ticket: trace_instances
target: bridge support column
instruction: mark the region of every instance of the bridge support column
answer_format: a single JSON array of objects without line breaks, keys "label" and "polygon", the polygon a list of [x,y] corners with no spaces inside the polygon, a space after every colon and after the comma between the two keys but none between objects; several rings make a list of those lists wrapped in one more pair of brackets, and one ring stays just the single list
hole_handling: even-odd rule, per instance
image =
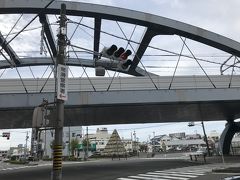
[{"label": "bridge support column", "polygon": [[228,122],[225,127],[225,128],[222,133],[220,139],[219,146],[220,144],[220,150],[221,150],[223,155],[229,155],[230,151],[231,143],[233,137],[236,132],[240,132],[240,122],[235,122],[232,120],[233,121],[228,121]]}]

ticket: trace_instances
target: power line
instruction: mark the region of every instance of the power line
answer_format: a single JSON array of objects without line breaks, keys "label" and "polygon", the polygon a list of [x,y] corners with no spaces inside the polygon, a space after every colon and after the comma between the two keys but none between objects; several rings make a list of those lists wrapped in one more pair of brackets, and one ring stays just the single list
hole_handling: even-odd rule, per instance
[{"label": "power line", "polygon": [[[24,26],[18,33],[14,35],[15,36],[11,38],[6,44],[7,45],[13,41],[22,31],[23,33],[23,29],[24,30],[36,19],[39,15],[40,14],[52,4],[55,0],[50,1],[42,10],[41,8],[41,10],[37,15]],[[1,51],[4,49],[2,48],[0,51]]]}]

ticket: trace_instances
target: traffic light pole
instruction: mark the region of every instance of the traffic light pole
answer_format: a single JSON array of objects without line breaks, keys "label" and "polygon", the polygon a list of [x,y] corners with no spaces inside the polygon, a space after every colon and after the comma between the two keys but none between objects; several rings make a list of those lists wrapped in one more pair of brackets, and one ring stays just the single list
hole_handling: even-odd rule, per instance
[{"label": "traffic light pole", "polygon": [[[57,98],[56,107],[56,111],[55,132],[55,139],[53,149],[53,165],[52,176],[52,180],[61,180],[62,178],[62,147],[63,143],[62,143],[64,115],[64,100],[58,99]],[[67,22],[66,14],[66,6],[65,4],[61,4],[60,19],[60,26],[58,36],[58,48],[57,61],[56,66],[60,65],[58,64],[64,65],[65,63],[65,59],[66,39],[66,20]]]}]

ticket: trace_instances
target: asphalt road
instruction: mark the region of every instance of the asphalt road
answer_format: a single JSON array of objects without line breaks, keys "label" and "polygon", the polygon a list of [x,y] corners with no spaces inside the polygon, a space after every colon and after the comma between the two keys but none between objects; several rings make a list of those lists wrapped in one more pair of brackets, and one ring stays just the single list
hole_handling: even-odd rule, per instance
[{"label": "asphalt road", "polygon": [[[196,179],[200,178],[194,175],[198,174],[200,177],[201,175],[200,179],[209,179],[210,175],[213,180],[215,176],[207,173],[203,173],[203,169],[199,168],[200,163],[191,162],[184,160],[174,160],[152,159],[141,159],[119,160],[113,160],[115,161],[108,160],[104,160],[92,162],[87,162],[71,164],[64,165],[63,170],[63,180],[113,180],[117,179],[121,180],[136,179],[144,179],[139,177],[139,175],[148,179],[158,179],[164,176],[170,180],[172,177],[165,175],[168,173],[174,173],[172,176],[179,176],[181,177],[176,179],[184,179],[183,175],[184,176],[186,176],[185,180],[190,179]],[[6,170],[0,170],[0,180],[50,180],[51,174],[51,165],[45,165],[38,167],[27,167],[19,169],[15,168]],[[180,168],[178,173],[172,169]],[[205,167],[206,172],[211,170],[207,167]],[[182,175],[178,175],[188,171],[192,171]]]}]

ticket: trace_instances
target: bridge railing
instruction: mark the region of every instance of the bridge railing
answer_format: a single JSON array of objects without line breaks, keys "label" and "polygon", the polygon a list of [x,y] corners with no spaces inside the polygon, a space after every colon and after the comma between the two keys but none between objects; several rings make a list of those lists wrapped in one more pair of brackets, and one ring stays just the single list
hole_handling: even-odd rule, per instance
[{"label": "bridge railing", "polygon": [[[98,91],[106,91],[109,86],[109,91],[118,90],[143,90],[156,89],[149,77],[116,77],[112,80],[112,78],[100,77],[93,77],[95,78],[90,78],[91,82],[86,78],[69,78],[69,84],[68,91],[94,91],[94,87]],[[171,89],[189,89],[210,88],[214,88],[206,76],[176,76],[172,82]],[[55,88],[55,83],[54,79],[49,79],[48,81],[45,79],[23,79],[23,82],[28,92],[40,92],[42,88],[42,92],[54,92]],[[240,87],[240,76],[232,76],[224,75],[219,76],[209,76],[216,87],[217,88],[229,88],[229,83],[231,88]],[[22,82],[18,79],[0,79],[0,93],[24,93],[25,91]],[[156,86],[160,89],[169,89],[172,77],[168,76],[153,76],[152,79]],[[46,85],[43,84],[47,81]],[[111,80],[112,84],[110,86]]]}]

